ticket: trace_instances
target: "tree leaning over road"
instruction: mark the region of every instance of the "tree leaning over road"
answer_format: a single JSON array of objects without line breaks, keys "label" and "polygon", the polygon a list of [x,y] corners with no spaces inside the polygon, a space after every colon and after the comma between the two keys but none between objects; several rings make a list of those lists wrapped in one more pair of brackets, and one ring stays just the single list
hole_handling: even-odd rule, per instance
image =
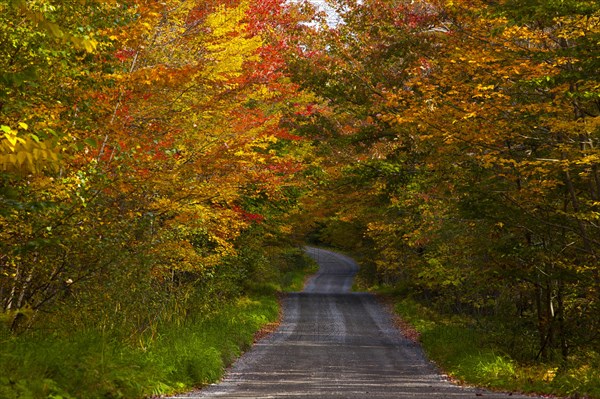
[{"label": "tree leaning over road", "polygon": [[340,168],[333,162],[329,195],[334,195],[342,206],[328,212],[328,223],[321,222],[316,235],[324,242],[335,243],[365,254],[365,263],[373,265],[371,281],[406,286],[448,311],[498,318],[513,336],[506,349],[528,359],[562,358],[565,363],[590,355],[597,360],[599,343],[598,201],[599,197],[598,152],[600,103],[598,90],[600,15],[598,3],[589,1],[511,2],[456,1],[442,2],[338,1],[336,6],[346,23],[334,29],[325,28],[302,41],[308,57],[290,61],[298,82],[319,94],[333,111],[314,119],[319,129],[327,128],[330,139],[320,151],[339,151],[336,160],[344,159]]},{"label": "tree leaning over road", "polygon": [[[283,27],[303,15],[279,2],[222,2],[190,1],[132,2],[97,1],[68,3],[11,1],[1,3],[2,91],[0,101],[2,119],[0,217],[0,301],[3,319],[15,333],[63,316],[77,326],[91,323],[140,332],[151,331],[156,321],[186,319],[186,302],[201,283],[210,292],[203,306],[217,306],[216,296],[226,298],[243,289],[245,278],[257,282],[266,277],[254,274],[252,262],[281,250],[277,242],[289,233],[280,217],[293,208],[301,189],[300,175],[309,144],[294,132],[293,115],[304,112],[312,100],[283,75]],[[237,258],[239,270],[227,270],[223,262]],[[238,250],[250,245],[256,253],[248,259]]]}]

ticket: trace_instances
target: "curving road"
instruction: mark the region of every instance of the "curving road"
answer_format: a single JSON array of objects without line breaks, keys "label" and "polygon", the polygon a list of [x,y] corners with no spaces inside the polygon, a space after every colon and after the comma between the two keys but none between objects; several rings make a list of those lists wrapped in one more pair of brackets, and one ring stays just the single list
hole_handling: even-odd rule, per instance
[{"label": "curving road", "polygon": [[284,317],[278,330],[258,343],[235,363],[221,383],[175,398],[393,398],[451,398],[462,399],[480,397],[497,399],[502,398],[522,399],[529,397],[505,393],[496,393],[453,385],[442,377],[433,365],[427,361],[419,347],[403,337],[394,326],[388,313],[371,294],[349,292],[358,267],[352,259],[335,252],[307,247],[307,253],[319,263],[320,271],[308,281],[303,292],[290,294],[284,300]]}]

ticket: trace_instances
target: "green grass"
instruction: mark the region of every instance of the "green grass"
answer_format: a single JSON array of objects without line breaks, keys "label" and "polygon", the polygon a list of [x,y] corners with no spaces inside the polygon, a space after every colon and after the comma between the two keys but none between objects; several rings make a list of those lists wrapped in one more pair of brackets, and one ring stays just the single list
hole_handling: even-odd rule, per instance
[{"label": "green grass", "polygon": [[184,323],[159,325],[149,333],[133,337],[127,332],[114,332],[106,335],[99,329],[89,329],[85,331],[71,331],[68,320],[63,320],[54,334],[39,330],[16,336],[9,334],[4,323],[0,323],[0,399],[26,399],[51,398],[55,399],[138,398],[181,392],[217,381],[222,376],[224,369],[252,344],[257,332],[264,326],[277,320],[279,316],[278,292],[301,291],[306,274],[316,271],[316,265],[299,250],[282,253],[279,277],[270,280],[249,282],[243,296],[217,307],[217,311],[201,317],[197,314]]},{"label": "green grass", "polygon": [[40,333],[2,339],[0,353],[0,398],[134,398],[176,392],[215,381],[221,376],[225,366],[232,362],[241,352],[252,344],[256,331],[264,325],[278,318],[278,303],[274,296],[264,297],[245,297],[223,308],[221,312],[205,319],[181,326],[163,326],[152,341],[133,344],[117,339],[104,336],[98,331],[77,332],[67,336],[46,336]]},{"label": "green grass", "polygon": [[597,354],[587,354],[585,360],[576,359],[567,367],[556,364],[542,364],[538,363],[524,364],[516,361],[494,344],[494,337],[482,330],[475,327],[475,323],[467,318],[443,316],[410,299],[397,299],[396,304],[396,312],[419,332],[422,345],[431,360],[435,361],[448,375],[461,382],[500,390],[592,398],[600,398],[600,359]]},{"label": "green grass", "polygon": [[305,282],[308,276],[317,272],[318,270],[318,265],[311,259],[307,258],[306,261],[307,263],[305,267],[291,270],[285,273],[282,278],[282,286],[281,290],[284,292],[298,292],[303,290]]}]

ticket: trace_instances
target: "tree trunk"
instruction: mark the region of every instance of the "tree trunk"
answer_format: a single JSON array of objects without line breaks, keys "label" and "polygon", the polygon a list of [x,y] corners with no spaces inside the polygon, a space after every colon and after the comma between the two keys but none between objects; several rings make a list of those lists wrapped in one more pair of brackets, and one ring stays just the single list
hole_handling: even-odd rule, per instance
[{"label": "tree trunk", "polygon": [[6,302],[5,309],[6,311],[10,311],[12,309],[16,294],[17,286],[19,283],[21,271],[19,265],[17,265],[15,275],[11,289]]},{"label": "tree trunk", "polygon": [[569,355],[568,346],[566,332],[565,317],[564,312],[564,285],[563,281],[559,278],[557,289],[557,309],[558,331],[559,338],[560,342],[562,362],[566,364],[568,360],[568,353]]},{"label": "tree trunk", "polygon": [[536,356],[536,360],[541,358],[543,360],[547,360],[547,334],[546,336],[547,322],[545,309],[544,302],[544,297],[543,286],[538,272],[538,277],[536,285],[536,298],[537,322],[539,342],[539,350]]},{"label": "tree trunk", "polygon": [[[574,212],[577,213],[580,211],[580,207],[569,170],[568,169],[564,171],[565,178],[565,182],[571,201]],[[573,217],[575,217],[579,229],[579,233],[583,241],[584,248],[590,255],[594,255],[594,251],[591,244],[587,231],[586,227],[583,221],[576,215]]]}]

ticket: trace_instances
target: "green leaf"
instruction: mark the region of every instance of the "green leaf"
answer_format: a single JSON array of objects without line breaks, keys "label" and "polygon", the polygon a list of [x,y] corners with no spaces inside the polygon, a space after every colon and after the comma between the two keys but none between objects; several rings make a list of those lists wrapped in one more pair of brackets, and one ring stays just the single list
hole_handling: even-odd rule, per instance
[{"label": "green leaf", "polygon": [[98,146],[98,142],[94,139],[92,138],[88,138],[84,140],[84,143],[91,147],[96,148]]}]

